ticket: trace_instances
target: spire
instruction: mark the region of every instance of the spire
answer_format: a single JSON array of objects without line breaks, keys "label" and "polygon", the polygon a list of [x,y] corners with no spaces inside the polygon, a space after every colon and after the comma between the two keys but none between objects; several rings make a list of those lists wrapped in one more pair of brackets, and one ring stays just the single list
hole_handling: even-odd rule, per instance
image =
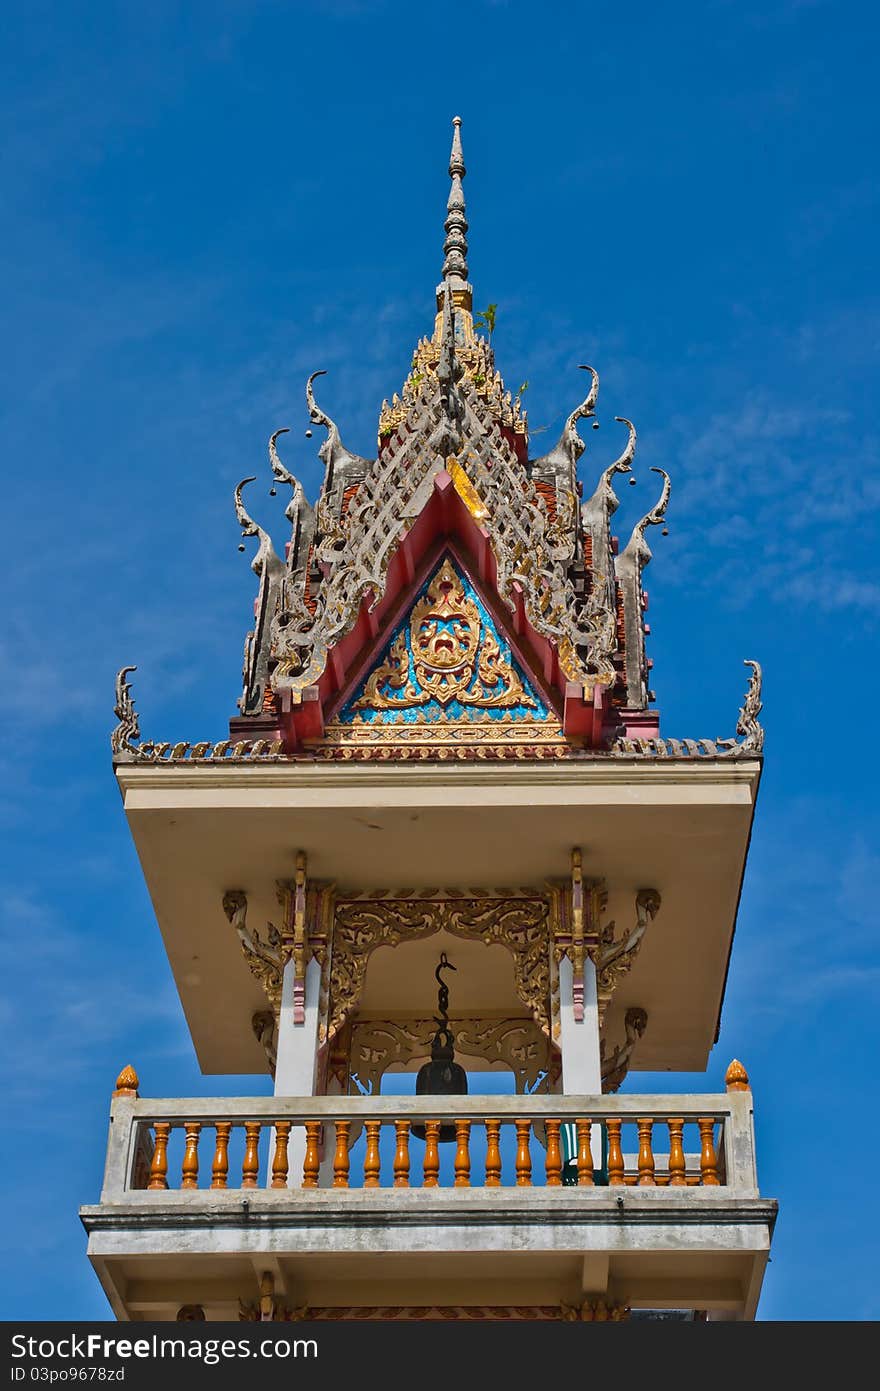
[{"label": "spire", "polygon": [[461,140],[461,118],[457,115],[453,120],[453,136],[449,167],[451,185],[447,206],[447,214],[444,226],[446,234],[444,244],[443,283],[438,287],[437,300],[438,310],[442,307],[446,286],[450,287],[456,305],[470,312],[472,308],[472,287],[468,282],[467,249],[467,233],[468,227],[462,181],[466,173]]}]

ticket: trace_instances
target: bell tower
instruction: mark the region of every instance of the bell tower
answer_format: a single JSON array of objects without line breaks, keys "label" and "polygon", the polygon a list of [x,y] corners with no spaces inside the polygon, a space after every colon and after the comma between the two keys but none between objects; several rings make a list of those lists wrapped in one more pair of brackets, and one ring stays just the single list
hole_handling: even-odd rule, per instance
[{"label": "bell tower", "polygon": [[[293,1319],[599,1319],[754,1318],[777,1206],[758,1192],[750,1084],[742,1064],[731,1062],[723,1094],[632,1091],[634,1073],[704,1071],[717,1034],[762,761],[761,667],[753,660],[734,738],[712,740],[661,736],[646,648],[648,534],[665,523],[671,480],[661,468],[656,498],[621,549],[612,531],[616,477],[633,473],[637,431],[622,415],[617,457],[586,460],[578,422],[596,420],[600,378],[593,367],[554,447],[533,458],[522,400],[505,389],[469,283],[461,119],[454,118],[442,271],[433,331],[417,343],[403,388],[381,407],[374,458],[353,454],[315,396],[316,371],[305,385],[310,422],[322,430],[323,483],[313,505],[279,453],[280,428],[268,440],[273,485],[286,490],[289,538],[280,552],[236,486],[233,506],[258,584],[239,700],[226,737],[195,743],[142,740],[127,666],[117,677],[113,767],[202,1071],[273,1076],[272,1097],[146,1099],[131,1066],[117,1079],[102,1199],[82,1209],[92,1262],[118,1318]],[[418,1074],[413,1096],[381,1095],[382,1077],[393,1070]],[[471,1080],[501,1069],[512,1077],[512,1094],[483,1093]]]}]

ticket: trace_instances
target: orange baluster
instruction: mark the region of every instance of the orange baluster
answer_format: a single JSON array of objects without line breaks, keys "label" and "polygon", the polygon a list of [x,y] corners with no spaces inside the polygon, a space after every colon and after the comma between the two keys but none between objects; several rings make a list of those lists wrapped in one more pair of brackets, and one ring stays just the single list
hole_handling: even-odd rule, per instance
[{"label": "orange baluster", "polygon": [[487,1146],[485,1169],[486,1174],[485,1187],[501,1187],[501,1158],[499,1142],[501,1120],[495,1119],[487,1119],[485,1123],[486,1128]]},{"label": "orange baluster", "polygon": [[381,1122],[377,1121],[365,1121],[366,1145],[364,1164],[364,1188],[375,1188],[380,1186],[380,1160],[379,1139]]},{"label": "orange baluster", "polygon": [[561,1174],[562,1166],[560,1147],[560,1120],[547,1120],[545,1124],[546,1144],[547,1142],[545,1164],[546,1186],[561,1186],[562,1182]]},{"label": "orange baluster", "polygon": [[185,1125],[185,1148],[182,1166],[182,1175],[181,1188],[190,1189],[198,1187],[198,1173],[199,1169],[198,1148],[201,1127],[201,1123],[190,1122]]},{"label": "orange baluster", "polygon": [[515,1165],[517,1186],[531,1186],[531,1172],[532,1168],[529,1142],[531,1122],[527,1120],[516,1120],[517,1148]]},{"label": "orange baluster", "polygon": [[698,1123],[701,1141],[701,1154],[700,1163],[703,1186],[718,1186],[717,1163],[713,1133],[715,1121],[711,1118],[699,1118]]},{"label": "orange baluster", "polygon": [[261,1124],[256,1122],[247,1122],[245,1126],[245,1149],[242,1173],[242,1188],[252,1188],[257,1187],[259,1166],[259,1139],[261,1131]]},{"label": "orange baluster", "polygon": [[212,1165],[211,1189],[223,1189],[227,1188],[228,1162],[228,1147],[231,1129],[231,1123],[218,1122],[215,1126],[216,1136],[215,1148]]},{"label": "orange baluster", "polygon": [[334,1168],[333,1187],[346,1189],[349,1185],[349,1145],[350,1121],[337,1120],[335,1124],[336,1130],[336,1146],[334,1158]]},{"label": "orange baluster", "polygon": [[609,1119],[606,1123],[608,1139],[608,1157],[607,1161],[609,1185],[622,1185],[624,1181],[624,1162],[621,1147],[621,1121],[617,1119]]},{"label": "orange baluster", "polygon": [[577,1160],[578,1186],[592,1186],[594,1182],[594,1171],[591,1146],[591,1121],[587,1119],[579,1119],[576,1123],[578,1147]]},{"label": "orange baluster", "polygon": [[409,1134],[410,1124],[408,1120],[400,1119],[395,1121],[396,1143],[393,1186],[398,1187],[409,1187],[409,1171],[410,1167],[409,1150]]},{"label": "orange baluster", "polygon": [[170,1123],[155,1123],[154,1127],[155,1143],[147,1188],[151,1190],[164,1190],[168,1188],[167,1179],[167,1146],[171,1127]]},{"label": "orange baluster", "polygon": [[471,1125],[470,1121],[460,1119],[455,1122],[456,1141],[457,1145],[454,1163],[454,1187],[470,1187],[470,1170],[469,1137]]},{"label": "orange baluster", "polygon": [[655,1169],[652,1144],[653,1121],[649,1119],[638,1119],[638,1126],[639,1147],[638,1156],[638,1185],[643,1186],[654,1186],[655,1180],[654,1173]]},{"label": "orange baluster", "polygon": [[425,1126],[425,1149],[423,1165],[423,1187],[434,1187],[439,1185],[439,1171],[440,1161],[438,1144],[439,1140],[440,1121],[426,1121]]},{"label": "orange baluster", "polygon": [[320,1139],[322,1128],[321,1123],[316,1121],[305,1121],[306,1139],[306,1149],[304,1159],[302,1188],[318,1188],[318,1176],[320,1164]]},{"label": "orange baluster", "polygon": [[275,1123],[275,1150],[273,1158],[271,1188],[286,1188],[288,1184],[288,1171],[289,1167],[288,1152],[289,1137],[292,1122],[280,1120]]},{"label": "orange baluster", "polygon": [[683,1146],[683,1118],[672,1118],[667,1121],[670,1140],[669,1163],[669,1186],[686,1186],[686,1178],[685,1174],[686,1164]]}]

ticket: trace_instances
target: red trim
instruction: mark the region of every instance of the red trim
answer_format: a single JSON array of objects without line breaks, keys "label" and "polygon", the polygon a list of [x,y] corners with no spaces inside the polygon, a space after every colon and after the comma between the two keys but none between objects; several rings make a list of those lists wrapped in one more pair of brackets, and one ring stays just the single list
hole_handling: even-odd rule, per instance
[{"label": "red trim", "polygon": [[514,613],[498,592],[496,566],[488,533],[475,522],[445,469],[435,476],[432,493],[389,561],[384,594],[372,612],[366,595],[352,630],[334,646],[318,683],[304,691],[296,704],[288,692],[280,692],[286,754],[323,738],[324,726],[366,674],[444,551],[448,549],[466,573],[530,679],[562,720],[564,733],[575,745],[598,748],[601,738],[604,689],[597,685],[591,691],[568,681],[560,668],[555,644],[534,630],[526,614],[522,594],[516,586]]}]

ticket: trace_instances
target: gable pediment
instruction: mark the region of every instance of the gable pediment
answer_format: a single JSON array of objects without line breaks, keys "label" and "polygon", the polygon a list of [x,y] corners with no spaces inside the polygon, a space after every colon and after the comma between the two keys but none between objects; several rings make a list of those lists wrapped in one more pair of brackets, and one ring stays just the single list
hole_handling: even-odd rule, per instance
[{"label": "gable pediment", "polygon": [[408,612],[381,649],[366,676],[326,728],[326,741],[342,745],[430,750],[436,747],[558,745],[564,743],[560,721],[516,658],[507,639],[493,619],[467,575],[450,555],[446,555],[420,590]]}]

